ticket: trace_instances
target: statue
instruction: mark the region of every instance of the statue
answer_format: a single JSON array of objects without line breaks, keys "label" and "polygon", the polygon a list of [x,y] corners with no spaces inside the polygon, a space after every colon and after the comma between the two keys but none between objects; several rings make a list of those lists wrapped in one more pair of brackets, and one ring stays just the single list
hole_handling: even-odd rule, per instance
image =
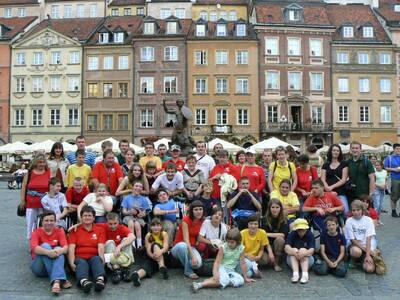
[{"label": "statue", "polygon": [[163,103],[164,111],[169,114],[174,114],[176,117],[176,121],[173,127],[174,127],[171,139],[172,144],[176,144],[181,147],[182,155],[186,156],[192,152],[192,148],[196,145],[193,139],[190,135],[188,131],[188,121],[192,119],[192,113],[190,109],[186,106],[184,106],[184,99],[177,99],[176,102],[178,108],[177,110],[173,109],[168,109],[166,103],[166,99],[163,99]]}]

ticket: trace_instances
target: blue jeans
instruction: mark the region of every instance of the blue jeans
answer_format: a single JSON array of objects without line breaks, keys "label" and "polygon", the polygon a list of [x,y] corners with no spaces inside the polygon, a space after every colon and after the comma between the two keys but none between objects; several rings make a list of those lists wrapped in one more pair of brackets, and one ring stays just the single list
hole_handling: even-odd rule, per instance
[{"label": "blue jeans", "polygon": [[106,216],[96,216],[95,219],[95,223],[107,223],[107,221]]},{"label": "blue jeans", "polygon": [[[64,263],[65,259],[64,255],[61,255],[56,258],[51,258],[45,255],[36,255],[31,264],[31,269],[34,274],[39,277],[49,277],[51,282],[55,280],[66,280],[66,276],[64,267]],[[42,243],[41,247],[48,250],[52,250],[51,246],[46,243]],[[56,249],[61,247],[55,247]]]},{"label": "blue jeans", "polygon": [[194,267],[192,264],[192,260],[190,256],[189,255],[189,251],[186,243],[182,242],[178,242],[171,250],[171,252],[174,257],[175,258],[180,261],[180,262],[184,268],[184,273],[187,277],[194,273],[192,269],[198,269],[200,268],[202,264],[202,260],[199,252],[193,246],[192,249],[193,254],[196,258],[198,263]]},{"label": "blue jeans", "polygon": [[76,267],[75,274],[78,281],[78,282],[82,280],[83,279],[89,279],[90,277],[90,271],[93,279],[97,279],[100,276],[105,276],[105,271],[103,262],[99,256],[94,256],[89,259],[77,258],[75,258],[75,263]]},{"label": "blue jeans", "polygon": [[347,197],[344,195],[338,195],[339,200],[342,202],[344,209],[343,213],[344,213],[346,219],[348,216],[349,210],[349,206]]},{"label": "blue jeans", "polygon": [[336,268],[330,268],[326,262],[324,261],[320,261],[322,262],[316,263],[314,265],[314,269],[313,267],[314,272],[318,275],[328,275],[326,274],[331,273],[335,276],[340,277],[345,277],[345,276],[347,272],[347,268],[346,264],[342,261],[338,264]]},{"label": "blue jeans", "polygon": [[374,192],[372,197],[373,203],[373,205],[375,209],[378,213],[380,215],[382,208],[385,195],[385,191],[381,189],[376,188]]}]

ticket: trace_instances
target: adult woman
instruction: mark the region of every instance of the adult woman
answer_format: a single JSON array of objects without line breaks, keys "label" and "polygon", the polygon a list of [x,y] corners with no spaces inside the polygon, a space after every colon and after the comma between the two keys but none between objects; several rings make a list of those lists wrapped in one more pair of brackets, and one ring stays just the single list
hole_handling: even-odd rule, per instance
[{"label": "adult woman", "polygon": [[246,159],[245,152],[244,150],[240,150],[236,153],[235,158],[236,165],[239,169],[242,166],[246,163]]},{"label": "adult woman", "polygon": [[283,179],[280,184],[279,186],[279,190],[274,190],[270,195],[271,199],[274,198],[279,199],[283,206],[283,211],[285,215],[287,218],[289,224],[292,222],[296,219],[296,214],[299,210],[300,208],[300,204],[297,195],[293,192],[291,190],[291,184],[290,180],[286,179]]},{"label": "adult woman", "polygon": [[344,207],[344,212],[347,217],[349,210],[348,200],[345,193],[344,185],[348,179],[348,164],[343,158],[342,150],[338,144],[334,144],[329,147],[327,155],[327,162],[322,166],[321,175],[321,179],[324,185],[325,191],[332,191],[336,192]]},{"label": "adult woman", "polygon": [[65,193],[66,189],[64,185],[67,169],[69,165],[69,161],[64,157],[64,153],[63,146],[61,142],[55,142],[52,147],[50,153],[50,155],[47,161],[48,168],[49,168],[51,173],[51,177],[56,177],[60,179],[62,183],[62,188],[61,192]]},{"label": "adult woman", "polygon": [[205,178],[204,174],[201,170],[197,168],[197,160],[195,156],[189,155],[186,159],[186,163],[187,167],[182,172],[184,187],[183,191],[190,202],[194,196],[201,194],[202,186],[205,182]]},{"label": "adult woman", "polygon": [[214,160],[216,165],[217,164],[219,163],[219,151],[224,150],[223,145],[220,143],[216,143],[213,148],[213,152],[212,157]]},{"label": "adult woman", "polygon": [[295,191],[302,203],[310,196],[311,190],[311,182],[316,179],[318,179],[318,171],[316,167],[310,165],[308,155],[304,154],[298,156],[297,160],[299,164],[299,167],[297,167],[296,172],[298,181]]},{"label": "adult woman", "polygon": [[[132,192],[133,183],[138,181],[142,183],[143,185],[143,194],[149,194],[149,185],[148,181],[140,164],[138,163],[133,163],[130,168],[128,173],[120,183],[116,192],[116,196],[120,196],[128,194]],[[130,158],[128,158],[130,151],[128,150],[126,158],[127,163],[128,162]]]},{"label": "adult woman", "polygon": [[21,194],[20,207],[26,207],[27,238],[28,240],[31,238],[31,234],[35,226],[38,217],[42,212],[41,198],[48,192],[49,188],[49,179],[51,178],[50,171],[47,166],[47,162],[45,157],[43,154],[39,154],[34,157],[31,163],[30,167],[27,174],[25,174],[22,185]]},{"label": "adult woman", "polygon": [[[94,208],[90,206],[84,206],[80,212],[80,217],[83,223],[77,227],[76,230],[70,232],[68,243],[69,241],[68,254],[68,261],[72,271],[74,270],[77,280],[85,293],[89,293],[94,284],[95,291],[102,291],[105,286],[104,252],[106,239],[103,228],[99,226],[94,226],[95,214]],[[92,274],[95,284],[90,278],[90,272]]]},{"label": "adult woman", "polygon": [[204,218],[203,204],[199,201],[194,201],[189,205],[188,215],[183,218],[176,235],[173,248],[171,250],[172,255],[178,260],[179,260],[184,268],[184,275],[192,279],[197,279],[198,275],[193,270],[201,267],[202,261],[200,254],[196,248],[195,248],[199,234]]},{"label": "adult woman", "polygon": [[262,222],[262,227],[267,233],[268,238],[271,245],[275,257],[274,266],[274,270],[277,272],[283,271],[279,264],[280,259],[284,252],[285,240],[289,232],[289,227],[286,220],[282,203],[279,199],[273,198],[269,201],[266,215],[265,222]]},{"label": "adult woman", "polygon": [[65,255],[68,250],[68,246],[65,234],[63,229],[56,226],[56,214],[52,211],[46,211],[41,215],[42,223],[42,227],[38,228],[32,233],[32,237],[30,241],[30,245],[32,258],[31,269],[34,274],[39,277],[49,277],[52,286],[51,290],[53,294],[59,294],[61,291],[61,287],[66,288],[71,287],[71,283],[67,280],[64,268]]},{"label": "adult woman", "polygon": [[125,162],[121,167],[123,172],[125,176],[128,176],[129,172],[131,168],[134,164],[135,156],[135,150],[132,148],[128,148],[128,149],[125,154],[124,159],[125,157]]},{"label": "adult woman", "polygon": [[241,171],[240,177],[248,177],[250,182],[250,184],[249,191],[253,192],[257,194],[261,197],[262,192],[266,185],[265,173],[262,167],[256,164],[255,160],[256,158],[256,151],[254,150],[250,150],[250,149],[246,151],[245,155],[246,159],[246,163],[245,167],[242,172]]},{"label": "adult woman", "polygon": [[82,209],[86,206],[90,206],[94,208],[95,212],[95,223],[106,223],[107,221],[106,216],[107,212],[111,211],[113,207],[113,203],[112,198],[108,195],[107,188],[105,184],[101,183],[98,186],[95,192],[91,193],[84,197],[82,201],[77,208],[77,214],[80,221],[81,221],[80,217]]}]

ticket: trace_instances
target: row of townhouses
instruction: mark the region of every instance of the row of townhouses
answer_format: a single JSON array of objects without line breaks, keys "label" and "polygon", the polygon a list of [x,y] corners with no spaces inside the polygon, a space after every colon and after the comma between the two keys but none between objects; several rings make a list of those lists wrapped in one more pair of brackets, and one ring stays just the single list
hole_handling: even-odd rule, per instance
[{"label": "row of townhouses", "polygon": [[102,1],[59,1],[0,0],[0,67],[0,142],[15,141],[34,142],[46,139],[73,141],[75,136],[82,133],[91,142],[110,137],[128,138],[139,145],[145,138],[170,137],[175,116],[164,112],[163,100],[173,109],[177,98],[183,98],[192,111],[191,133],[195,139],[220,137],[244,146],[253,144],[261,139],[277,136],[299,147],[314,143],[320,146],[355,140],[374,145],[396,142],[399,138],[400,6],[396,0],[382,0],[359,4],[329,3],[318,1],[255,1],[233,0],[152,1],[115,0],[110,3]]}]

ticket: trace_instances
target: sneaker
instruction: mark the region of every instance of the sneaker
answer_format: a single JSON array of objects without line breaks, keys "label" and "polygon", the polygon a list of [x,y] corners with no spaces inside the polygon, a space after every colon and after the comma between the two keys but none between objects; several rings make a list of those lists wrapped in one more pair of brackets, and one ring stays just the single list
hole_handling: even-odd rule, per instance
[{"label": "sneaker", "polygon": [[395,218],[399,218],[399,216],[396,211],[393,210],[391,214],[392,217]]},{"label": "sneaker", "polygon": [[105,285],[104,278],[103,280],[100,276],[100,278],[97,278],[95,284],[94,288],[96,292],[100,292],[105,289]]},{"label": "sneaker", "polygon": [[256,278],[262,278],[262,275],[259,269],[258,270],[258,265],[254,260],[252,263],[252,270],[254,274],[253,277]]},{"label": "sneaker", "polygon": [[122,279],[122,273],[120,269],[114,269],[112,272],[112,283],[114,284],[118,284]]},{"label": "sneaker", "polygon": [[121,273],[122,279],[126,282],[130,282],[129,269],[130,268],[122,268]]},{"label": "sneaker", "polygon": [[133,281],[133,285],[136,287],[137,287],[141,286],[141,281],[138,273],[137,272],[133,272],[130,277],[130,281]]},{"label": "sneaker", "polygon": [[200,283],[193,282],[192,285],[192,289],[193,293],[196,293],[201,287]]},{"label": "sneaker", "polygon": [[300,283],[303,284],[304,284],[308,283],[309,279],[309,275],[307,274],[302,274],[302,276],[300,280]]},{"label": "sneaker", "polygon": [[291,279],[292,284],[293,283],[297,283],[299,280],[299,275],[297,274],[293,274],[292,278]]},{"label": "sneaker", "polygon": [[378,223],[380,226],[384,226],[384,223],[380,221],[378,221]]},{"label": "sneaker", "polygon": [[159,271],[160,271],[161,278],[167,280],[169,277],[168,271],[166,267],[160,267]]},{"label": "sneaker", "polygon": [[84,279],[83,279],[80,284],[84,293],[89,293],[91,290],[94,284],[90,280]]}]

